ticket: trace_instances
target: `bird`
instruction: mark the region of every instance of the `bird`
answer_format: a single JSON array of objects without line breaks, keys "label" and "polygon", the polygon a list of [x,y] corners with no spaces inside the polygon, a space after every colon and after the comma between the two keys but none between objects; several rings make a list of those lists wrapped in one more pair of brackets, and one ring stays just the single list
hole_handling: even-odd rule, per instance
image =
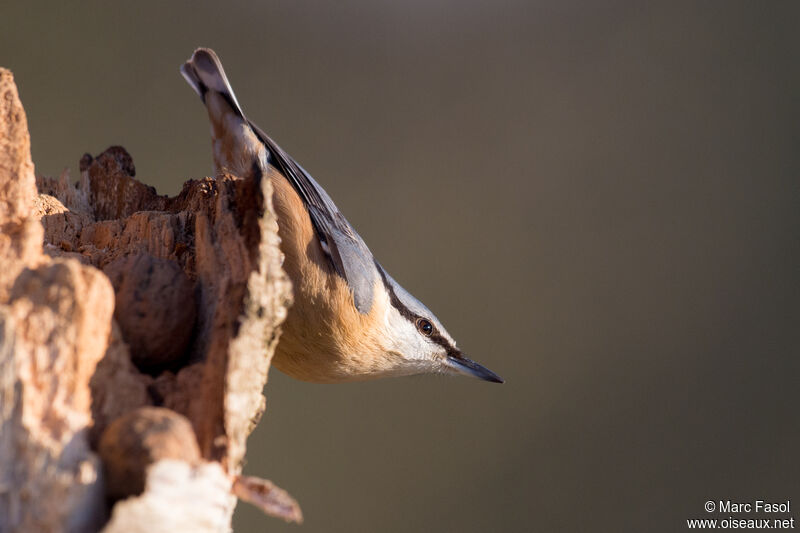
[{"label": "bird", "polygon": [[421,374],[468,375],[488,382],[503,383],[503,379],[483,366],[467,358],[433,313],[392,278],[375,258],[363,240],[338,209],[330,197],[310,174],[243,113],[216,52],[208,48],[198,48],[180,68],[180,72],[204,103],[210,119],[215,173],[227,173],[242,178],[270,180],[284,269],[292,282],[294,298],[285,320],[272,362],[280,371],[302,381],[318,383],[336,383]]}]

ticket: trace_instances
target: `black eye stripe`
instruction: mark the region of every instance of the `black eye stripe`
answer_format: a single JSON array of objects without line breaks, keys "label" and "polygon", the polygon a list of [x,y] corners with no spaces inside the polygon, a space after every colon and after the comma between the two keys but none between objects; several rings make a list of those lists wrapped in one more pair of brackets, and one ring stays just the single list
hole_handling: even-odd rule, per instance
[{"label": "black eye stripe", "polygon": [[[391,305],[407,320],[413,324],[416,324],[417,320],[423,318],[414,313],[400,301],[388,280],[384,271],[376,260],[375,265],[381,277],[383,283],[389,295]],[[435,325],[431,324],[432,328],[432,333],[428,338],[433,342],[444,348],[448,356],[458,358],[462,358],[463,356],[460,351],[456,348],[444,337],[440,333]]]}]

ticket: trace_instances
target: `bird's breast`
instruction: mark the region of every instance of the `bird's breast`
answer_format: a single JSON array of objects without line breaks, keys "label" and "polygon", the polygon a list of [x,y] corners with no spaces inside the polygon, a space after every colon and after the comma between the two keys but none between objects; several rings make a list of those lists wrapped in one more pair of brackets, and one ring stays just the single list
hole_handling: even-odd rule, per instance
[{"label": "bird's breast", "polygon": [[283,267],[293,283],[294,302],[288,314],[273,362],[280,370],[301,380],[317,382],[351,381],[365,379],[387,372],[394,362],[383,346],[386,335],[386,316],[388,300],[382,287],[376,286],[373,292],[376,296],[369,313],[363,314],[356,309],[352,292],[344,279],[336,273],[328,257],[323,250],[302,200],[285,177],[275,167],[270,167],[267,174],[273,186],[273,205],[278,221],[281,249],[284,255]]}]

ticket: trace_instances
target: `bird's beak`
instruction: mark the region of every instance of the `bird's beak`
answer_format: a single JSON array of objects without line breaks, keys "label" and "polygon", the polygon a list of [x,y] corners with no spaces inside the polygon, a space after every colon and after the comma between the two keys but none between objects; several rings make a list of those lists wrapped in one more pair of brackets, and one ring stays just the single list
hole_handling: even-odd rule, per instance
[{"label": "bird's beak", "polygon": [[504,379],[481,365],[459,354],[458,356],[448,355],[445,360],[447,367],[454,372],[494,383],[504,383]]}]

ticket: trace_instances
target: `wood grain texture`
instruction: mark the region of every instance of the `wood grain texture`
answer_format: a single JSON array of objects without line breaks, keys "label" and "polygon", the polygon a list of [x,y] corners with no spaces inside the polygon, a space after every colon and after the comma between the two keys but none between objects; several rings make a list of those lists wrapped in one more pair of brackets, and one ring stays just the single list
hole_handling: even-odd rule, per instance
[{"label": "wood grain texture", "polygon": [[[179,195],[169,198],[134,179],[134,161],[122,147],[112,147],[96,157],[83,156],[79,183],[72,184],[67,173],[56,179],[34,176],[25,116],[10,71],[0,69],[0,292],[0,532],[13,531],[228,531],[236,499],[232,486],[240,473],[248,436],[264,409],[263,387],[291,296],[291,285],[283,270],[269,180],[244,179],[228,175],[188,181]],[[153,439],[125,443],[153,460],[141,462],[137,490],[127,491],[116,481],[115,494],[135,494],[108,505],[102,465],[96,448],[114,421],[155,405],[187,420],[190,426],[173,425],[185,434],[172,440],[169,426],[162,429],[171,451],[166,456],[148,448]],[[155,265],[180,273],[182,290],[138,290],[135,306],[124,305],[102,268],[144,255]],[[164,338],[164,320],[147,319],[148,308],[194,306],[183,329],[192,333],[168,359],[167,368],[136,368],[142,337]],[[137,343],[114,318],[135,311]],[[191,443],[183,453],[180,442]]]}]

